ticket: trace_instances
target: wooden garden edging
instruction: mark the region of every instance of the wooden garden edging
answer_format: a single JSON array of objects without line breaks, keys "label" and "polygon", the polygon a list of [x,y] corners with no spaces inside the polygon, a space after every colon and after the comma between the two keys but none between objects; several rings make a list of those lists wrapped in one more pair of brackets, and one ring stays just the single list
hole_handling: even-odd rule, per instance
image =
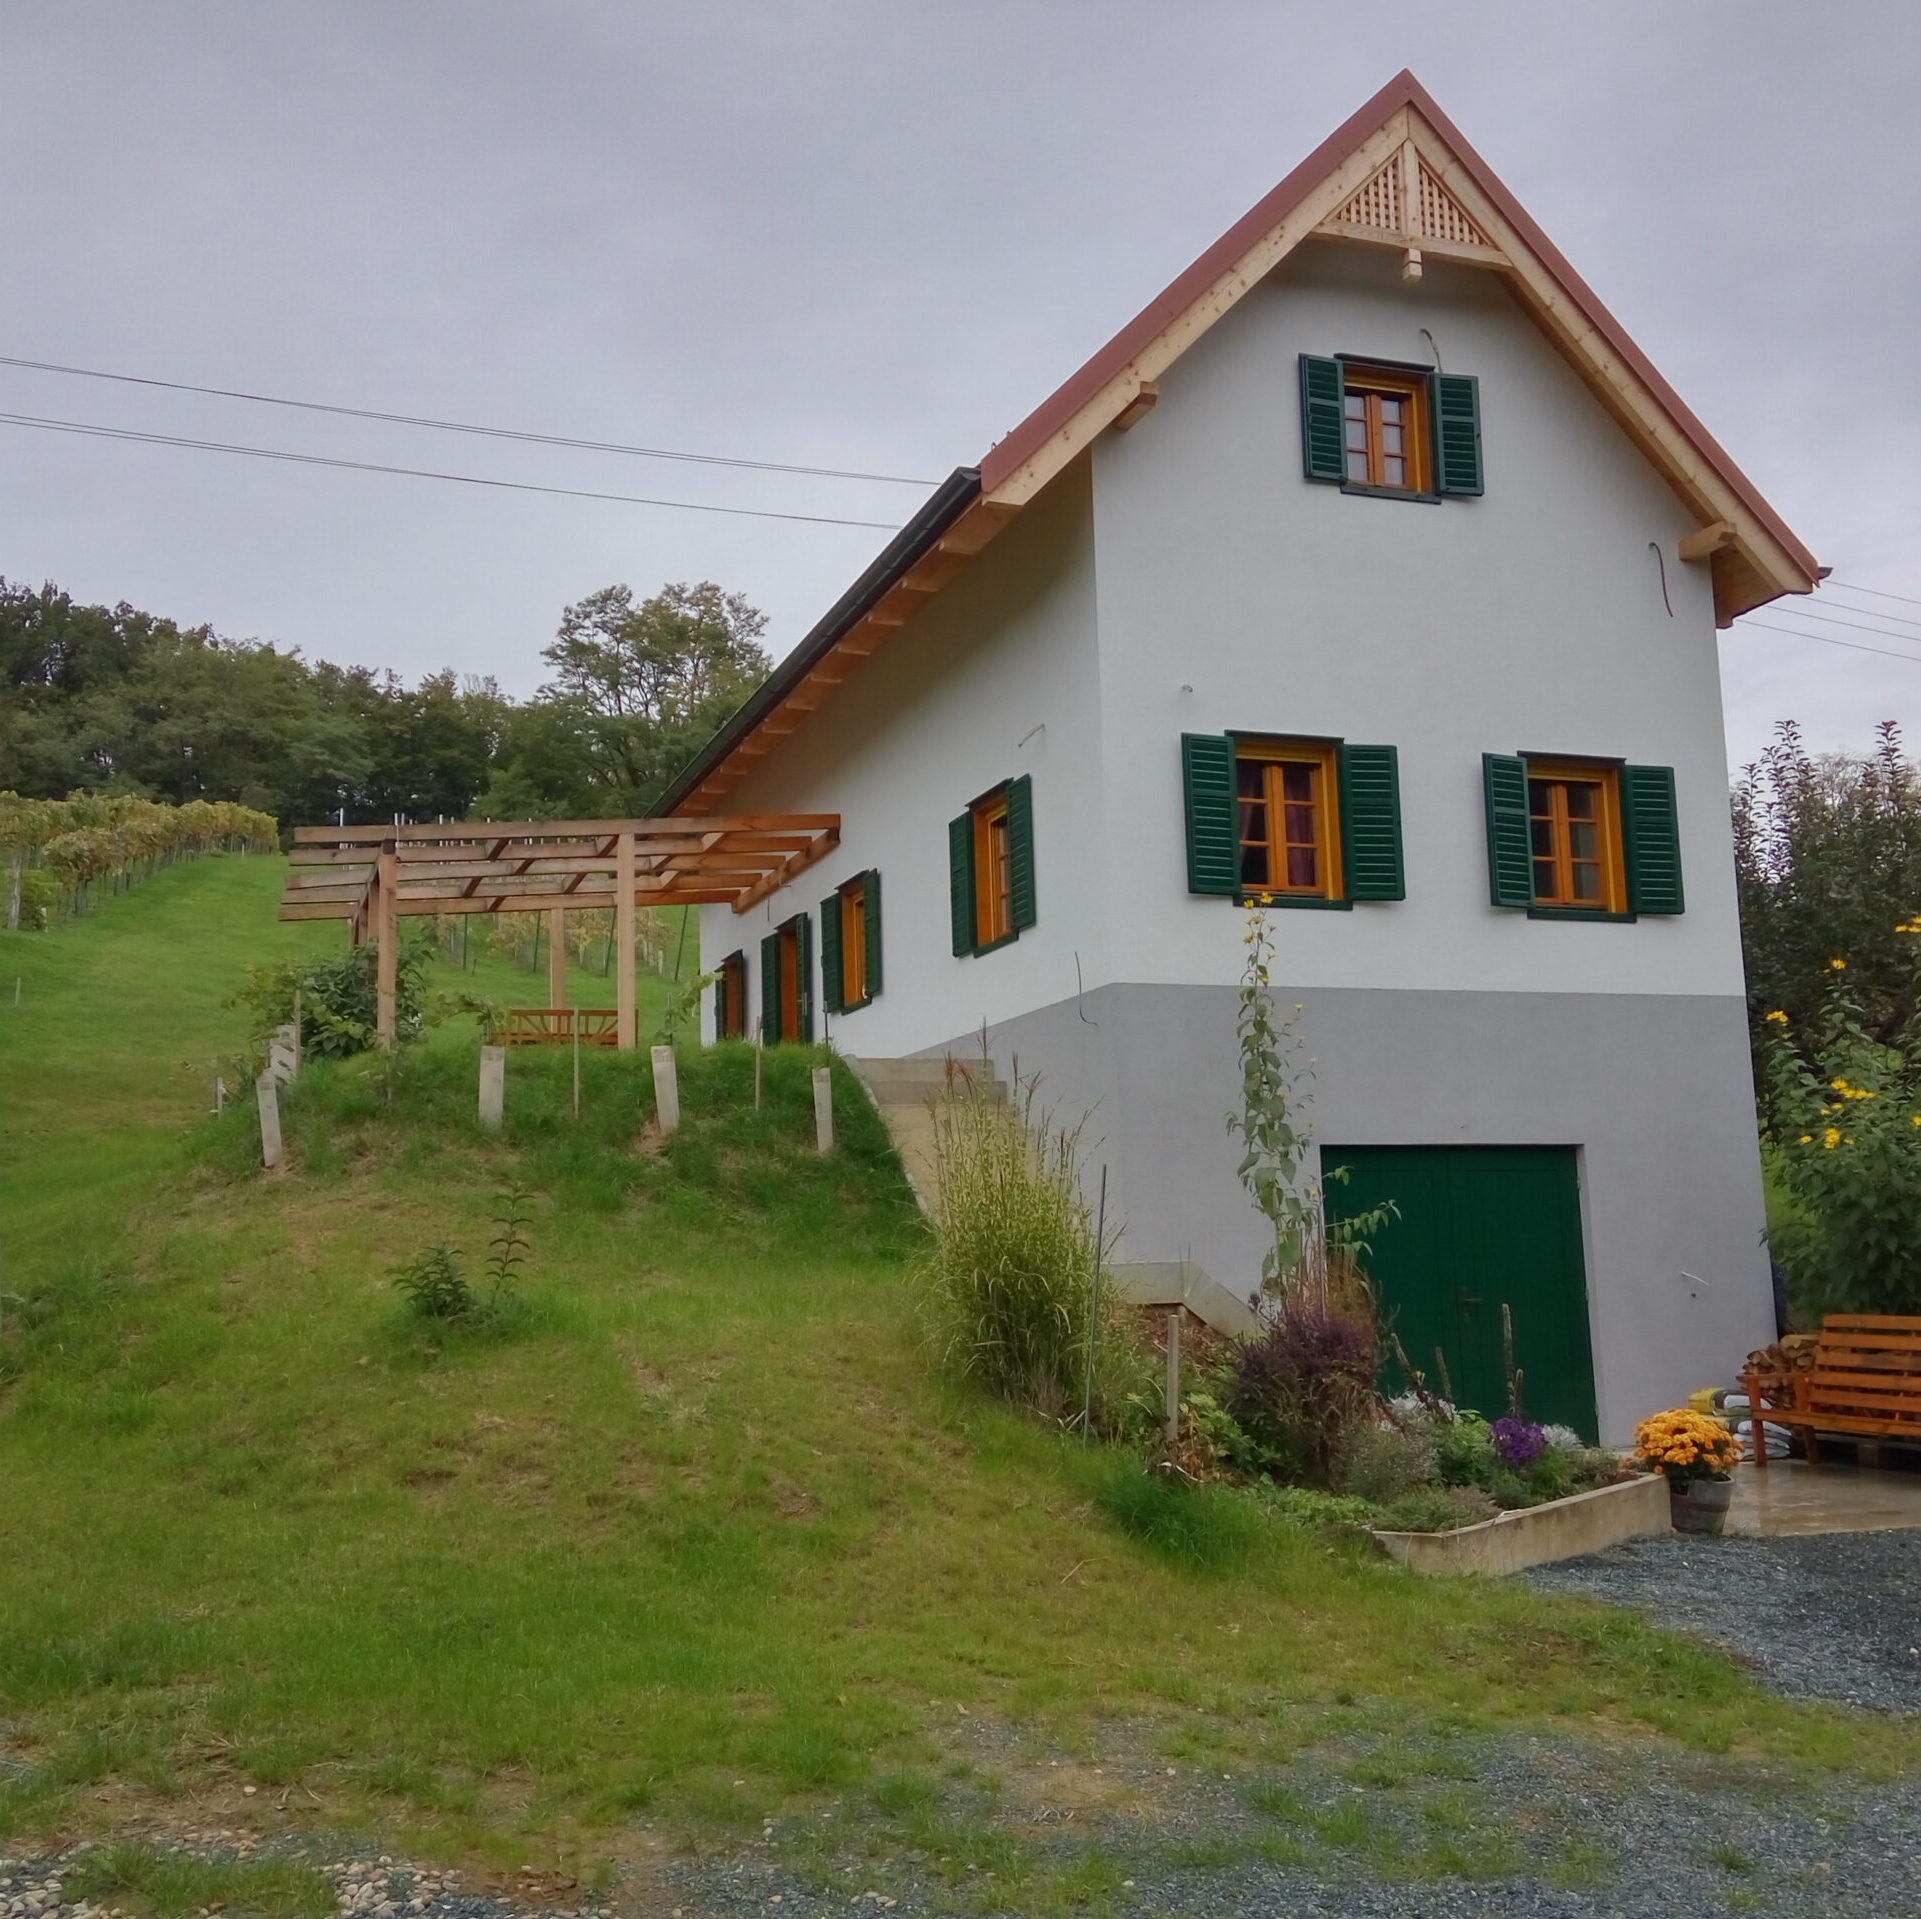
[{"label": "wooden garden edging", "polygon": [[1921,1443],[1921,1316],[1828,1314],[1813,1345],[1790,1353],[1777,1346],[1750,1354],[1740,1382],[1748,1400],[1748,1418],[1756,1468],[1768,1467],[1764,1427],[1768,1423],[1802,1429],[1810,1462],[1819,1460],[1819,1433]]}]

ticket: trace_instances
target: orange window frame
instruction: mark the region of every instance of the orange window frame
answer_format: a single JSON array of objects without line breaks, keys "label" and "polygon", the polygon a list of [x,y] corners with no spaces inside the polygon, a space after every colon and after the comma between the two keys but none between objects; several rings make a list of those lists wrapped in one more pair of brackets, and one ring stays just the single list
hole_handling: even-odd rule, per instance
[{"label": "orange window frame", "polygon": [[[1343,452],[1347,483],[1400,492],[1423,493],[1431,489],[1427,382],[1423,377],[1343,363]],[[1382,401],[1399,402],[1399,453],[1392,448],[1393,427]],[[1387,460],[1393,456],[1403,459],[1403,477],[1397,481],[1387,478]],[[1365,476],[1355,474],[1352,460],[1358,452],[1365,461]]]},{"label": "orange window frame", "polygon": [[868,999],[866,961],[867,895],[866,879],[864,875],[844,885],[839,894],[841,982],[842,1005],[846,1010],[863,1006]]},{"label": "orange window frame", "polygon": [[[1338,811],[1338,748],[1332,743],[1241,740],[1236,743],[1236,826],[1239,845],[1237,863],[1243,893],[1336,900],[1344,898]],[[1263,833],[1248,836],[1246,808],[1253,797],[1242,792],[1241,768],[1260,768]],[[1288,883],[1289,852],[1313,851],[1315,876],[1312,883]],[[1310,772],[1310,796],[1305,800],[1286,796],[1286,769],[1303,767]],[[1263,884],[1245,878],[1247,850],[1257,845],[1265,849],[1268,880]],[[1309,822],[1299,820],[1304,807],[1312,813]]]},{"label": "orange window frame", "polygon": [[[1551,909],[1619,913],[1626,912],[1626,867],[1620,808],[1618,767],[1602,763],[1529,759],[1525,760],[1529,796],[1531,873],[1535,906]],[[1585,896],[1579,890],[1575,869],[1583,863],[1597,867],[1598,896]],[[1592,818],[1580,816],[1572,805],[1571,787],[1592,789],[1594,796]],[[1581,826],[1593,826],[1593,858],[1581,857]],[[1544,891],[1542,884],[1544,866],[1551,882]]]},{"label": "orange window frame", "polygon": [[1008,795],[1004,787],[974,803],[970,809],[973,839],[975,937],[977,948],[985,948],[1009,937],[1012,933],[1011,868],[1008,823]]}]

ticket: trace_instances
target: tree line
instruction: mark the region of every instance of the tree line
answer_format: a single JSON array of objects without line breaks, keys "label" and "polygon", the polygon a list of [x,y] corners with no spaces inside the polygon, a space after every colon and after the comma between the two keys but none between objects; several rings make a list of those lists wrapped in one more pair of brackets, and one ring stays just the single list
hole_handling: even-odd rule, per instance
[{"label": "tree line", "polygon": [[493,680],[441,670],[410,685],[393,673],[305,660],[296,650],[224,637],[128,606],[83,605],[53,584],[36,588],[0,580],[0,791],[45,802],[84,792],[169,803],[232,802],[293,825],[341,818],[366,825],[394,819],[611,817],[644,814],[683,763],[764,676],[771,662],[760,644],[765,615],[712,582],[669,584],[642,600],[626,585],[609,586],[564,610],[555,639],[542,650],[552,676],[529,701],[511,700]]}]

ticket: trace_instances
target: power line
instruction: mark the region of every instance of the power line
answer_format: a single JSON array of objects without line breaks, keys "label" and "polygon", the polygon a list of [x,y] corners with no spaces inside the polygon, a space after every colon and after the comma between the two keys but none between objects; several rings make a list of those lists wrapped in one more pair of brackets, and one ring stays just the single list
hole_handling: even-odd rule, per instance
[{"label": "power line", "polygon": [[897,523],[728,506],[558,487],[209,441],[0,412],[0,423],[119,440],[227,453],[300,464],[440,480],[492,488],[734,516],[897,531]]},{"label": "power line", "polygon": [[1890,599],[1909,604],[1921,605],[1920,599],[1855,585],[1851,583],[1830,578],[1825,584],[1830,587],[1841,587],[1847,590],[1864,594],[1874,597]]},{"label": "power line", "polygon": [[[1778,610],[1793,617],[1838,625],[1887,637],[1913,639],[1921,644],[1921,635],[1889,630],[1884,626],[1868,626],[1856,621],[1839,618],[1832,614],[1816,612],[1796,604],[1792,606],[1781,606]],[[1921,624],[1921,622],[1903,622],[1901,616],[1883,616],[1866,609],[1849,608],[1851,612],[1869,611],[1871,618],[1903,624]]]},{"label": "power line", "polygon": [[1743,618],[1743,628],[1757,628],[1830,645],[1881,655],[1921,666],[1921,655],[1902,653],[1818,634],[1808,634],[1799,630],[1774,626],[1766,622]]},{"label": "power line", "polygon": [[939,482],[917,478],[705,454],[597,441],[267,395],[0,355],[1,365],[377,421],[538,444],[667,460],[809,476],[930,487]]}]

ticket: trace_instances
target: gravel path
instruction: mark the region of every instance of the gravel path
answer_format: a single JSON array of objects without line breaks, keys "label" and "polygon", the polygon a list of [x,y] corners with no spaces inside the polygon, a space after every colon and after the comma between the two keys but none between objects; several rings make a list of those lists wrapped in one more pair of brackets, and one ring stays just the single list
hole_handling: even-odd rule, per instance
[{"label": "gravel path", "polygon": [[[1792,1537],[1699,1539],[1670,1535],[1631,1541],[1598,1554],[1535,1569],[1519,1577],[1540,1590],[1579,1594],[1637,1608],[1667,1624],[1693,1630],[1735,1652],[1781,1693],[1886,1711],[1921,1713],[1921,1529]],[[1921,1890],[1912,1904],[1921,1911]]]}]

